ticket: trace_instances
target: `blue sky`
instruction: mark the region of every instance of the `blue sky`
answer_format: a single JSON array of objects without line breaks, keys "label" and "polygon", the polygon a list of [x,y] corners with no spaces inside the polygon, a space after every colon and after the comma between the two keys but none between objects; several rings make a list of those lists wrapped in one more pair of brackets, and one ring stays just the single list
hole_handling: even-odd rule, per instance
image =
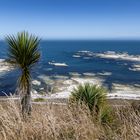
[{"label": "blue sky", "polygon": [[140,39],[140,0],[0,0],[0,38],[7,34],[14,34],[17,32],[25,30],[38,35],[46,39]]}]

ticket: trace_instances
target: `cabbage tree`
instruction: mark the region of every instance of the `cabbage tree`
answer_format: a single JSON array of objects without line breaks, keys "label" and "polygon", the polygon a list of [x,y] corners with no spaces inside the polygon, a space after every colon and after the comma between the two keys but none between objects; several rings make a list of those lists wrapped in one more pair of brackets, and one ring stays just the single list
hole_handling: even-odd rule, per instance
[{"label": "cabbage tree", "polygon": [[15,37],[15,35],[10,35],[6,37],[6,40],[8,44],[8,55],[10,62],[16,66],[21,72],[21,74],[18,80],[18,92],[21,98],[22,113],[25,114],[30,114],[31,112],[31,71],[33,66],[38,62],[40,57],[40,53],[38,48],[39,44],[39,38],[33,35],[30,35],[26,32],[20,32],[22,33],[18,33]]}]

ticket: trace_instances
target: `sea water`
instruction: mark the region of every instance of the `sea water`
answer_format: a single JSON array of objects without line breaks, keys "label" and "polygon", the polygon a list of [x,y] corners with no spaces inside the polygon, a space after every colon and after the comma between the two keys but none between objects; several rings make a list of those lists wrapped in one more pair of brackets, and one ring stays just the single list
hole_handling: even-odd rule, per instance
[{"label": "sea water", "polygon": [[[113,83],[125,84],[134,85],[140,85],[140,74],[139,67],[140,63],[139,59],[140,53],[140,41],[126,41],[120,40],[122,41],[104,40],[76,41],[56,41],[42,40],[40,43],[39,49],[41,53],[41,58],[39,62],[32,69],[32,78],[37,80],[41,75],[50,76],[66,76],[70,77],[72,73],[79,73],[82,77],[83,73],[97,74],[103,78],[104,78],[104,84],[110,89]],[[7,93],[14,92],[17,84],[17,80],[20,74],[20,70],[16,69],[9,71],[0,73],[0,95],[3,95],[3,92]],[[7,47],[6,43],[1,41],[0,44],[0,59],[7,59]],[[98,57],[102,55],[108,56],[107,54],[111,55],[111,58],[105,57]],[[133,66],[137,65],[137,69]],[[135,61],[135,58],[138,59],[138,61]],[[120,56],[117,59],[116,56]],[[128,57],[130,59],[124,59]]]}]

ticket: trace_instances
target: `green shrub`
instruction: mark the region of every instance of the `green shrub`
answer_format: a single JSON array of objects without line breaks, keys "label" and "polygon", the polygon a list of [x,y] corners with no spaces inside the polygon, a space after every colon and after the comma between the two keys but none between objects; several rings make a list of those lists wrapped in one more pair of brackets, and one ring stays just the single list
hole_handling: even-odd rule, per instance
[{"label": "green shrub", "polygon": [[87,83],[83,85],[80,85],[72,91],[72,93],[70,99],[70,103],[77,103],[81,105],[83,105],[83,104],[87,106],[91,112],[91,113],[99,122],[103,124],[106,123],[111,123],[113,120],[112,111],[110,106],[108,106],[106,93],[107,93],[106,89],[102,87],[100,87],[96,85],[92,85],[88,83]]},{"label": "green shrub", "polygon": [[80,85],[72,91],[71,97],[70,98],[70,102],[76,102],[82,104],[83,104],[83,103],[87,105],[91,111],[94,111],[98,113],[101,107],[105,104],[106,100],[106,90],[102,87],[100,87],[96,85],[92,85],[88,83],[87,83],[83,85]]},{"label": "green shrub", "polygon": [[33,102],[42,102],[46,100],[43,98],[37,98],[33,100],[35,101]]}]

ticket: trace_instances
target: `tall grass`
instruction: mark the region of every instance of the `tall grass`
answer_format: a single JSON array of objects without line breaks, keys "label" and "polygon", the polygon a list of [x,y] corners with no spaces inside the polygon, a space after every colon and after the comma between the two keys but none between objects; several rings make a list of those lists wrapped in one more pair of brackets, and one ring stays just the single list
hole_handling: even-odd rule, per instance
[{"label": "tall grass", "polygon": [[78,106],[82,104],[83,106],[83,104],[87,106],[91,112],[91,116],[92,114],[98,120],[102,123],[108,123],[112,122],[111,110],[112,110],[110,106],[108,106],[107,97],[107,90],[103,87],[97,85],[93,85],[89,83],[85,83],[80,85],[72,91],[71,96],[69,100],[70,103],[74,103],[78,104]]},{"label": "tall grass", "polygon": [[21,114],[20,109],[18,104],[11,100],[11,101],[5,103],[1,103],[0,108],[0,140],[139,140],[140,136],[140,112],[135,110],[131,106],[119,107],[114,107],[114,111],[112,115],[114,116],[114,122],[107,124],[103,125],[95,119],[91,114],[89,109],[85,106],[75,106],[69,107],[71,106],[45,105],[33,105],[33,111],[30,118],[24,119]]}]

